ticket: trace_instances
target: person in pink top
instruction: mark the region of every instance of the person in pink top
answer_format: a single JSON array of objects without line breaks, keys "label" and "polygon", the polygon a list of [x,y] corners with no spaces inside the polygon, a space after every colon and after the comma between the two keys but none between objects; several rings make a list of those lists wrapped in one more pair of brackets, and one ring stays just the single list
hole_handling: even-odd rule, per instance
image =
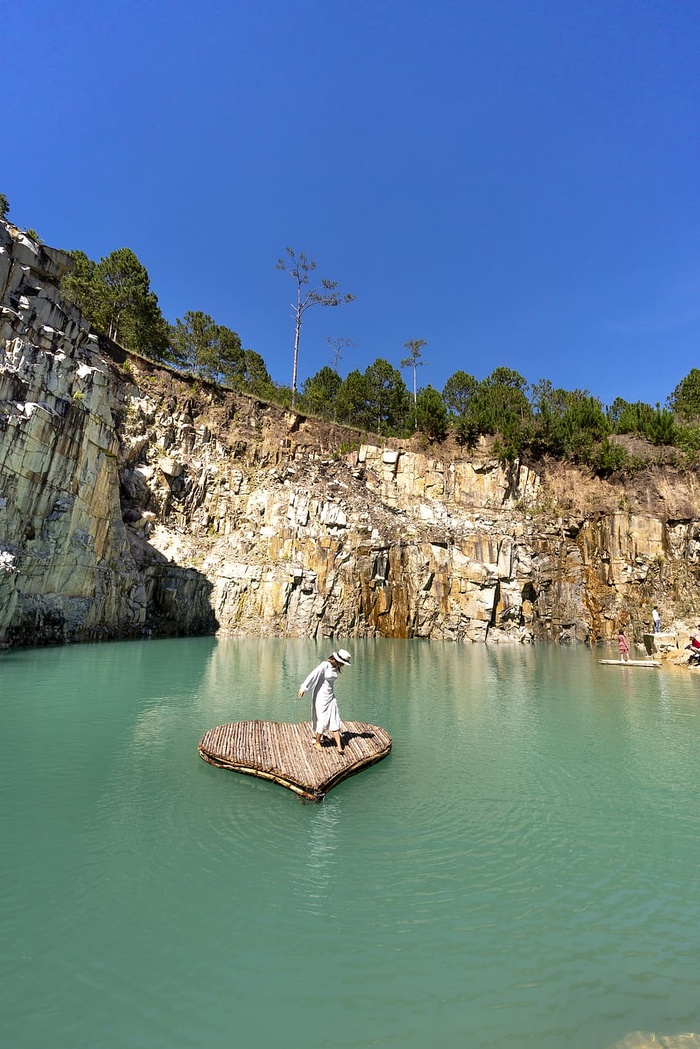
[{"label": "person in pink top", "polygon": [[618,644],[620,656],[620,661],[628,661],[629,657],[629,645],[624,631],[621,627],[618,633]]}]

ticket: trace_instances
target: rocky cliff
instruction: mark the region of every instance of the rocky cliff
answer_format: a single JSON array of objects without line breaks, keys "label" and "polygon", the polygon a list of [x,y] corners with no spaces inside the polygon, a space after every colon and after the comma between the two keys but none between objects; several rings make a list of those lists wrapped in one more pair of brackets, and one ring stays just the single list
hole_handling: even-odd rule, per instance
[{"label": "rocky cliff", "polygon": [[0,221],[0,641],[19,644],[216,631],[253,635],[419,637],[460,641],[607,639],[622,622],[640,636],[656,601],[666,622],[700,620],[700,525],[695,477],[657,466],[631,484],[609,483],[562,464],[503,466],[484,444],[468,457],[447,443],[433,448],[381,440],[317,421],[168,371],[96,337],[60,294],[59,281],[70,260]]}]

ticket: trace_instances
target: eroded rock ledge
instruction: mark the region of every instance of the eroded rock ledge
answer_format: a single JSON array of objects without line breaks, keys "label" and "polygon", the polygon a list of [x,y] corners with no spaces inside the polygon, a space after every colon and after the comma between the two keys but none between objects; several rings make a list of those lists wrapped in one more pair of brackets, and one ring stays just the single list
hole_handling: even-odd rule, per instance
[{"label": "eroded rock ledge", "polygon": [[0,221],[0,641],[23,644],[100,638],[222,631],[243,635],[419,637],[460,641],[594,640],[610,638],[622,620],[640,636],[656,601],[666,622],[699,620],[700,526],[695,478],[659,468],[625,488],[558,464],[503,466],[482,446],[469,457],[447,444],[433,449],[374,439],[174,374],[95,337],[75,309],[60,298],[59,281],[69,259]]}]

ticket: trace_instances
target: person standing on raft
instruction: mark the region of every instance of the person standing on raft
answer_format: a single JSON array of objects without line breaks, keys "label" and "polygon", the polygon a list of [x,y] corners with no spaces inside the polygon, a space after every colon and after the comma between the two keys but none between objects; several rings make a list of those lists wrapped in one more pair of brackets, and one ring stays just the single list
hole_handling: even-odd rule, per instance
[{"label": "person standing on raft", "polygon": [[624,630],[621,628],[618,633],[618,644],[620,657],[620,661],[628,661],[629,657],[629,645]]},{"label": "person standing on raft", "polygon": [[351,655],[347,650],[339,649],[313,669],[299,688],[298,697],[302,698],[307,691],[312,690],[312,729],[315,736],[313,746],[321,750],[321,738],[326,732],[333,736],[339,752],[343,754],[344,748],[340,733],[340,716],[334,686],[336,680],[343,667],[351,664]]}]

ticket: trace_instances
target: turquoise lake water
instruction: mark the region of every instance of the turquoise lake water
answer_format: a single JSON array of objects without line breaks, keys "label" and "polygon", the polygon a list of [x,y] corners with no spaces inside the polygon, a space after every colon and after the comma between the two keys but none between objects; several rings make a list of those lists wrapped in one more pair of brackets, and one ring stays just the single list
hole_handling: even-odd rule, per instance
[{"label": "turquoise lake water", "polygon": [[665,1035],[700,1030],[700,678],[685,670],[638,670],[597,665],[606,650],[344,640],[356,663],[342,674],[337,688],[342,716],[386,727],[395,743],[388,759],[337,786],[320,805],[306,804],[280,786],[211,767],[198,758],[197,743],[206,730],[224,722],[253,719],[306,721],[308,701],[295,699],[299,682],[331,647],[310,642],[199,638],[2,652],[0,656],[2,846],[0,853],[0,1044],[11,1049],[168,1049],[234,1046],[335,1047],[605,1049],[638,1029]]}]

